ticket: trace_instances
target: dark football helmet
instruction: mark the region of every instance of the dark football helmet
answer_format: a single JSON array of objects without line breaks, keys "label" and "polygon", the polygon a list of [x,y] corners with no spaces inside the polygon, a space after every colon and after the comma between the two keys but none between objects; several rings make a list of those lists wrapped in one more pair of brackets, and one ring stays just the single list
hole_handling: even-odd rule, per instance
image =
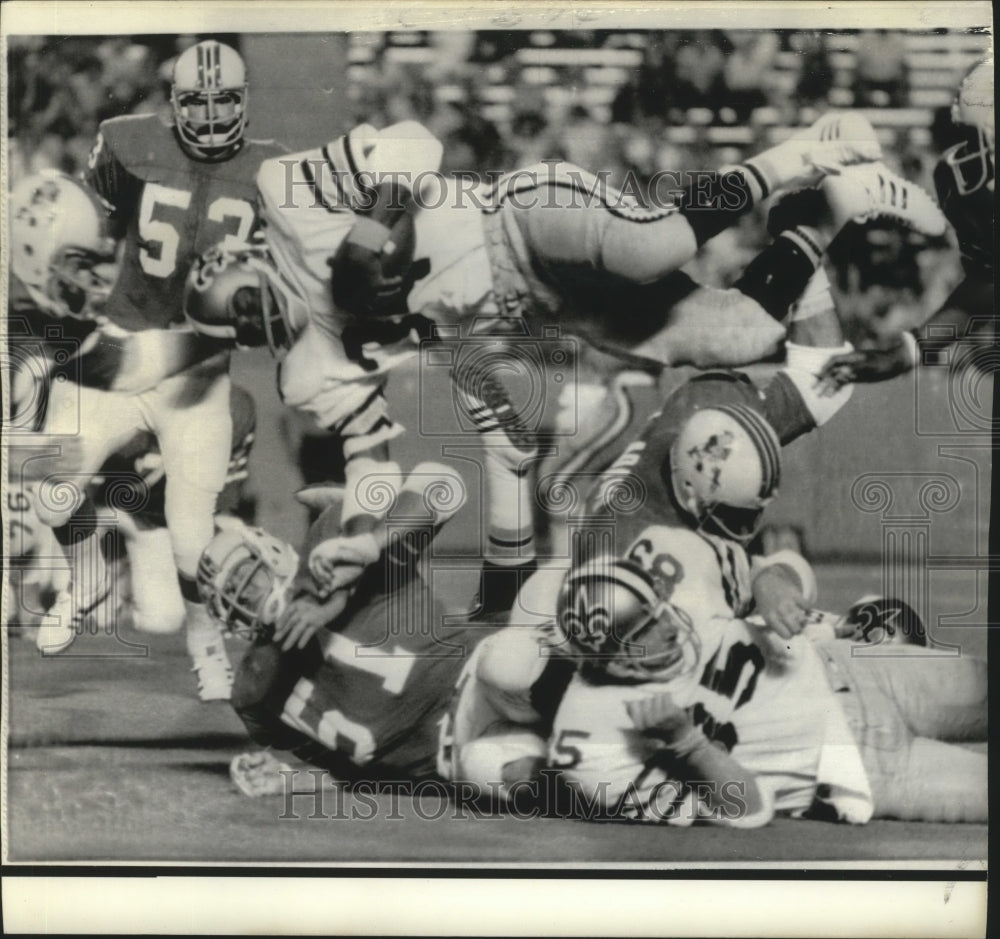
[{"label": "dark football helmet", "polygon": [[571,569],[563,581],[557,604],[557,625],[572,656],[577,659],[581,674],[593,683],[635,683],[670,680],[685,673],[697,664],[700,648],[692,623],[686,613],[666,600],[654,577],[633,561],[615,560],[602,556]]}]

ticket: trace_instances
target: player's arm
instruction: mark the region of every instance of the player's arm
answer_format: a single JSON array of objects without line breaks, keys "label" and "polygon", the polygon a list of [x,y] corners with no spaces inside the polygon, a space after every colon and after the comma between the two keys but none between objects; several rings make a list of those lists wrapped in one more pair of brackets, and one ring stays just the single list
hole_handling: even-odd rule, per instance
[{"label": "player's arm", "polygon": [[786,639],[801,632],[806,624],[808,614],[816,600],[816,585],[815,576],[809,563],[793,550],[783,550],[767,556],[755,557],[751,563],[752,589],[757,613],[764,619],[765,623],[781,637]]},{"label": "player's arm", "polygon": [[87,166],[83,173],[84,182],[98,195],[106,207],[115,237],[121,238],[141,195],[142,181],[129,171],[115,152],[117,131],[105,121],[99,129],[95,142],[88,157]]},{"label": "player's arm", "polygon": [[626,708],[633,725],[646,737],[657,742],[668,777],[687,783],[702,800],[708,811],[706,820],[726,826],[747,828],[765,825],[774,817],[773,802],[758,782],[756,776],[722,748],[712,743],[694,723],[686,710],[677,705],[669,691],[656,696],[628,702]]},{"label": "player's arm", "polygon": [[128,331],[106,322],[87,337],[76,356],[78,368],[78,382],[84,386],[132,394],[150,389],[165,379],[228,349],[222,342],[187,329]]},{"label": "player's arm", "polygon": [[352,149],[350,164],[364,167],[357,176],[353,204],[358,218],[330,261],[333,299],[339,308],[357,315],[401,315],[407,313],[406,298],[415,281],[427,275],[429,266],[425,259],[415,260],[412,255],[415,241],[414,217],[420,206],[413,189],[421,178],[438,170],[443,150],[439,141],[417,122],[406,121],[376,132],[370,128],[357,128],[340,140],[340,146]]},{"label": "player's arm", "polygon": [[820,376],[821,386],[825,394],[832,394],[844,384],[849,382],[872,383],[888,380],[911,371],[922,361],[935,362],[948,347],[961,340],[992,335],[992,315],[994,288],[992,273],[977,272],[967,275],[951,294],[943,306],[919,327],[886,338],[874,347],[837,356],[827,363]]},{"label": "player's arm", "polygon": [[[379,562],[393,570],[395,584],[415,574],[437,532],[465,501],[464,487],[455,473],[442,464],[422,462],[405,478],[396,462],[369,460],[352,485],[346,486],[342,499],[332,500],[309,529],[292,589],[292,600],[276,627],[275,638],[286,649],[304,646],[320,627],[330,626],[342,612],[365,571]],[[390,510],[398,519],[422,519],[404,526],[387,524],[386,517]]]},{"label": "player's arm", "polygon": [[834,394],[837,388],[848,382],[874,383],[890,379],[910,371],[921,363],[934,364],[948,347],[964,339],[989,338],[994,335],[994,276],[992,250],[992,212],[988,213],[984,224],[982,203],[975,198],[983,193],[959,194],[952,169],[942,160],[935,169],[934,178],[938,199],[957,237],[965,276],[941,307],[918,327],[883,339],[871,348],[838,356],[830,360],[820,377],[823,393]]}]

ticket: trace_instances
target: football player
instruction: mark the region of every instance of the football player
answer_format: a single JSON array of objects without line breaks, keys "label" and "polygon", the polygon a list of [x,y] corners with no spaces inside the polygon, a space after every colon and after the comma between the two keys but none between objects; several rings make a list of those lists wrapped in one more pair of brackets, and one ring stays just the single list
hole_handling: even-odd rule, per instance
[{"label": "football player", "polygon": [[[464,497],[458,477],[445,467],[425,462],[391,488],[380,474],[361,509],[349,508],[342,527],[340,506],[335,499],[312,525],[300,560],[290,547],[257,530],[229,530],[216,535],[205,551],[199,569],[199,586],[213,615],[230,629],[250,637],[254,643],[239,666],[231,700],[254,741],[326,769],[340,779],[417,779],[437,774],[452,781],[471,780],[502,795],[504,778],[544,759],[544,738],[519,726],[534,717],[527,684],[515,689],[509,674],[492,683],[479,649],[497,638],[500,622],[449,625],[441,602],[431,594],[425,568],[431,542],[445,520],[461,506]],[[233,781],[249,796],[280,792],[282,763],[271,753],[240,754],[231,765]],[[516,668],[516,663],[537,661],[537,645],[520,643],[514,634],[489,661]],[[486,754],[463,749],[476,736],[489,731],[496,745]],[[349,553],[364,570],[362,577],[350,576],[348,592],[340,575]],[[359,513],[382,519],[381,526],[364,525],[362,534],[353,534]],[[509,731],[500,742],[497,730],[502,723]]]},{"label": "football player", "polygon": [[879,382],[910,371],[920,362],[934,363],[942,360],[942,353],[955,343],[969,338],[994,344],[994,252],[995,129],[993,59],[977,64],[962,83],[952,110],[953,121],[962,138],[939,159],[934,174],[938,200],[956,234],[965,276],[941,308],[920,327],[900,334],[875,348],[856,351],[832,358],[822,373],[823,387],[829,392],[845,382]]},{"label": "football player", "polygon": [[[551,737],[551,762],[577,790],[595,815],[686,825],[699,821],[744,828],[766,824],[776,811],[818,819],[864,823],[874,817],[909,820],[986,822],[987,755],[957,744],[987,739],[986,662],[975,658],[903,654],[911,646],[893,645],[890,656],[839,638],[815,643],[800,634],[784,640],[776,657],[774,634],[732,614],[726,573],[714,548],[693,531],[673,525],[653,525],[618,560],[603,555],[571,570],[562,585],[555,615],[579,669],[562,698]],[[799,576],[784,562],[785,576]]]},{"label": "football player", "polygon": [[[128,564],[128,608],[133,626],[140,632],[163,634],[178,632],[183,625],[185,614],[184,601],[175,578],[163,575],[172,569],[172,549],[165,516],[165,477],[162,456],[153,436],[141,432],[104,464],[95,480],[94,502],[99,506],[108,506],[115,510],[113,524],[123,540]],[[225,484],[217,504],[217,525],[234,524],[245,510],[244,484],[248,476],[248,463],[255,436],[256,410],[254,400],[245,389],[233,383],[230,404],[233,443]]]},{"label": "football player", "polygon": [[[146,351],[124,395],[54,386],[46,430],[57,433],[69,422],[79,422],[83,452],[73,485],[94,472],[114,450],[141,428],[157,437],[166,475],[165,512],[186,615],[188,651],[195,666],[201,700],[226,699],[232,681],[231,670],[219,630],[205,611],[194,584],[198,558],[212,535],[216,500],[225,483],[231,448],[228,355],[183,327],[183,288],[190,264],[202,251],[224,239],[246,241],[256,222],[254,176],[261,161],[282,151],[272,143],[247,139],[247,85],[245,65],[236,51],[211,39],[190,47],[175,61],[171,93],[173,122],[168,125],[152,114],[112,119],[102,124],[86,170],[86,181],[104,202],[116,234],[124,239],[120,275],[104,309],[114,335],[135,336]],[[74,611],[60,623],[65,638],[53,642],[53,648],[66,645],[78,629],[83,612],[95,613],[110,593],[96,537],[76,524],[74,550],[83,553],[93,574],[88,583],[74,585]],[[69,523],[75,500],[49,498],[64,480],[54,475],[39,488],[39,515],[56,529]],[[119,375],[109,387],[122,388]]]},{"label": "football player", "polygon": [[[564,204],[563,194],[577,200],[587,193],[587,182],[574,167],[543,167],[547,175],[525,171],[500,181],[495,206],[460,199],[407,214],[418,200],[408,195],[391,230],[367,215],[355,218],[359,179],[390,175],[402,142],[416,140],[418,154],[433,150],[416,126],[378,132],[362,127],[313,154],[265,163],[259,178],[268,223],[265,235],[275,267],[259,300],[264,327],[256,332],[273,346],[276,333],[293,342],[279,369],[284,399],[313,414],[321,425],[343,438],[349,473],[367,458],[384,459],[384,445],[402,430],[384,411],[384,372],[413,351],[433,319],[439,324],[562,320],[594,337],[586,323],[628,321],[637,331],[629,341],[633,350],[653,361],[705,365],[753,361],[778,350],[785,329],[779,323],[811,277],[831,236],[847,219],[885,213],[916,227],[936,230],[944,225],[928,196],[875,163],[830,177],[808,211],[787,214],[773,241],[730,292],[700,287],[674,269],[687,255],[666,237],[676,226],[707,236],[748,206],[754,187],[747,184],[740,205],[696,205],[649,214],[590,194],[584,204]],[[491,529],[488,568],[530,567],[533,554],[531,500],[523,472],[534,457],[534,443],[522,431],[502,385],[488,371],[494,356],[470,356],[487,368],[455,369],[456,397],[484,435]],[[430,254],[430,273],[416,284],[404,277],[392,303],[354,301],[354,309],[345,309],[338,288],[344,258],[335,256],[331,286],[326,253],[338,239],[351,256],[375,251],[357,244],[365,231],[369,240],[385,234],[380,250],[401,271],[414,254]],[[875,153],[878,141],[867,122],[835,115],[766,156],[765,165],[795,157],[799,170],[782,183],[819,180],[819,150],[837,165]],[[207,261],[213,287],[189,283],[189,315],[195,328],[211,336],[233,335],[237,304],[226,298],[250,285],[239,260],[229,268]],[[624,268],[640,250],[644,261],[630,273]],[[529,284],[517,271],[544,271]],[[754,160],[741,172],[756,180]],[[307,184],[304,202],[295,187]]]},{"label": "football player", "polygon": [[[76,180],[56,171],[44,171],[21,180],[10,193],[10,267],[6,337],[11,395],[9,408],[7,506],[21,520],[11,528],[10,548],[12,557],[53,556],[70,547],[70,528],[61,525],[52,532],[37,519],[35,491],[38,480],[53,469],[53,459],[40,459],[35,444],[56,444],[63,467],[75,461],[80,444],[75,434],[43,438],[51,389],[59,382],[78,378],[84,371],[84,350],[90,347],[116,273],[114,246],[102,206],[94,195]],[[70,552],[71,580],[64,583],[61,572],[52,582],[58,586],[48,599],[49,616],[41,621],[55,628],[43,628],[36,634],[40,650],[52,652],[64,647],[65,638],[58,624],[69,619],[72,602],[71,582],[82,583],[86,568],[79,553]],[[93,516],[93,507],[85,503],[79,507],[73,521],[83,527]]]}]

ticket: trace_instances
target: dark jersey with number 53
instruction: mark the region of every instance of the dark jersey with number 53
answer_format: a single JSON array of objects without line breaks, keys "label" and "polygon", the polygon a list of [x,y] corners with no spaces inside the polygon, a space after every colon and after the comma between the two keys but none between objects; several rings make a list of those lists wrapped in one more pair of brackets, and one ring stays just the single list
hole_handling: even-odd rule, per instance
[{"label": "dark jersey with number 53", "polygon": [[113,118],[102,123],[89,159],[85,179],[107,204],[118,235],[125,239],[120,275],[103,313],[124,329],[164,328],[183,319],[183,288],[188,269],[197,255],[225,239],[245,241],[257,223],[255,175],[262,161],[282,154],[283,148],[271,141],[247,141],[231,159],[213,163],[194,160],[181,149],[172,127],[153,114]]}]

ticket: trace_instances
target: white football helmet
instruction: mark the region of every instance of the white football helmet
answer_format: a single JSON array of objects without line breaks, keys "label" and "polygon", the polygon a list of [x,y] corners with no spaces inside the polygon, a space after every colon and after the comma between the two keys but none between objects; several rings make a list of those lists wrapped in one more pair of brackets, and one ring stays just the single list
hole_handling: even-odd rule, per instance
[{"label": "white football helmet", "polygon": [[81,183],[58,171],[46,170],[26,177],[14,186],[9,198],[10,222],[11,269],[43,308],[58,315],[84,318],[98,314],[108,297],[115,278],[114,242],[109,233],[106,213],[98,198]]},{"label": "white football helmet", "polygon": [[212,161],[228,159],[241,146],[247,119],[248,88],[244,61],[233,48],[213,40],[206,40],[189,48],[177,58],[173,70],[171,97],[176,132],[185,149],[198,159]]},{"label": "white football helmet", "polygon": [[952,120],[963,133],[965,138],[959,146],[951,148],[944,156],[944,160],[952,167],[961,195],[966,196],[994,178],[995,136],[993,60],[987,59],[974,67],[960,85],[957,97],[952,107]]},{"label": "white football helmet", "polygon": [[298,554],[292,547],[258,528],[231,528],[219,532],[206,547],[200,559],[197,574],[199,593],[211,616],[233,634],[249,639],[268,634],[273,628],[287,604],[287,594],[299,563]]},{"label": "white football helmet", "polygon": [[581,675],[594,683],[634,683],[669,680],[685,673],[698,664],[700,645],[689,617],[680,609],[666,600],[667,592],[652,575],[633,561],[616,560],[602,555],[568,571],[560,589],[557,605],[557,624],[572,656],[577,660]]},{"label": "white football helmet", "polygon": [[675,497],[682,508],[689,513],[708,531],[745,543],[751,540],[759,527],[763,509],[775,498],[780,478],[780,443],[774,430],[762,415],[744,404],[701,409],[686,421],[671,446],[670,457],[671,481]]},{"label": "white football helmet", "polygon": [[289,348],[306,323],[309,313],[306,303],[282,276],[262,241],[227,247],[224,243],[205,251],[192,265],[185,284],[184,310],[187,320],[197,332],[219,339],[227,339],[246,349],[266,345],[276,357]]}]

